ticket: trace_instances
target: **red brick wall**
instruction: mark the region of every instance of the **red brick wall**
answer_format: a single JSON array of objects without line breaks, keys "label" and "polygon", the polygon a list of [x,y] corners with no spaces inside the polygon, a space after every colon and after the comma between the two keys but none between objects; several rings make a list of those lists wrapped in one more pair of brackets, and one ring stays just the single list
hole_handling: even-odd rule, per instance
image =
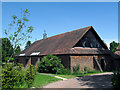
[{"label": "red brick wall", "polygon": [[72,55],[71,58],[71,70],[73,70],[73,66],[78,65],[76,64],[80,64],[80,70],[84,70],[85,66],[86,67],[89,69],[93,69],[93,56],[76,56]]},{"label": "red brick wall", "polygon": [[[72,71],[74,65],[75,66],[76,64],[80,64],[80,70],[84,70],[85,67],[87,67],[87,68],[92,70],[95,69],[99,70],[98,66],[93,58],[93,56],[91,55],[86,56],[88,55],[75,56],[77,55],[73,55],[69,57],[71,57],[71,66],[70,66]],[[101,69],[106,70],[112,70],[113,68],[113,58],[109,55],[95,55],[95,56],[98,61],[100,65],[101,66],[102,66],[101,63],[102,65],[101,60],[103,57],[105,63],[104,65],[104,68]]]}]

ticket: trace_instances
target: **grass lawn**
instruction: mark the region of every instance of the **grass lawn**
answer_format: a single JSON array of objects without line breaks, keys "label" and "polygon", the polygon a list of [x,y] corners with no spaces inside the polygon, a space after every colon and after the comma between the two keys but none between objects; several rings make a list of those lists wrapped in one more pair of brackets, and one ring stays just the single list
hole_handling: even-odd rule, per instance
[{"label": "grass lawn", "polygon": [[[53,82],[61,80],[61,79],[56,78],[51,76],[46,75],[42,75],[37,73],[34,81],[32,87],[38,88]],[[25,82],[24,84],[18,87],[16,86],[13,88],[28,88]]]},{"label": "grass lawn", "polygon": [[45,75],[43,75],[37,74],[35,78],[35,80],[32,87],[39,88],[37,87],[41,87],[50,83],[61,80],[61,79],[56,78],[51,76]]}]

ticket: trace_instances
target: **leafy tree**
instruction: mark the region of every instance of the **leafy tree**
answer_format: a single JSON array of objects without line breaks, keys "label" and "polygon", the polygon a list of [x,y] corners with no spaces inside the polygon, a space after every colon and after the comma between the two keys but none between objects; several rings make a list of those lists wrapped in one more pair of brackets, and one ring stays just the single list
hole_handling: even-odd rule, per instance
[{"label": "leafy tree", "polygon": [[110,49],[113,53],[114,51],[115,53],[117,46],[120,44],[118,43],[114,41],[110,43]]},{"label": "leafy tree", "polygon": [[21,52],[20,46],[17,46],[16,50],[15,51],[15,55],[19,53],[20,52]]},{"label": "leafy tree", "polygon": [[29,22],[28,16],[30,16],[30,11],[27,9],[23,10],[21,10],[21,14],[20,17],[15,15],[12,16],[12,20],[10,24],[9,23],[9,27],[7,30],[6,28],[4,32],[6,36],[6,38],[7,36],[10,41],[12,46],[13,46],[14,52],[10,57],[13,57],[14,53],[15,54],[18,47],[19,46],[20,46],[25,43],[25,41],[29,38],[31,38],[30,33],[32,33],[33,29],[34,30],[32,26],[26,26],[29,25],[25,23]]},{"label": "leafy tree", "polygon": [[31,45],[31,41],[28,41],[26,44],[25,49],[29,47]]},{"label": "leafy tree", "polygon": [[38,72],[45,73],[57,73],[57,71],[64,69],[64,67],[61,63],[61,60],[56,56],[52,55],[47,55],[49,56],[44,56],[40,62],[38,64]]},{"label": "leafy tree", "polygon": [[6,61],[7,60],[12,58],[13,57],[10,58],[11,54],[12,56],[13,51],[13,46],[11,44],[10,40],[7,38],[1,38],[2,42],[2,61]]}]

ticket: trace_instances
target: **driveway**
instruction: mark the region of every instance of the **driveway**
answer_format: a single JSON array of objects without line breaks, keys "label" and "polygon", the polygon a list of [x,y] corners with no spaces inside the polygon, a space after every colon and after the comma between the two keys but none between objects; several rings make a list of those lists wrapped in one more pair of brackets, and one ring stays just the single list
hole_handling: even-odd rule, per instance
[{"label": "driveway", "polygon": [[66,80],[64,80],[52,83],[45,86],[42,88],[112,88],[112,81],[111,83],[112,74],[114,73],[110,72],[108,73],[95,74],[93,75],[87,76],[74,78]]}]

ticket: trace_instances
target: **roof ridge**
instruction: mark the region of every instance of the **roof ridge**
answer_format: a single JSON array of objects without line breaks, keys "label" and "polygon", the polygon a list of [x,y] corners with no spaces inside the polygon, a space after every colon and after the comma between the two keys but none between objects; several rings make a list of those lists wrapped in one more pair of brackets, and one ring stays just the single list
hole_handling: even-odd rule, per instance
[{"label": "roof ridge", "polygon": [[64,34],[73,32],[85,29],[89,28],[89,29],[93,26],[89,26],[87,27],[86,27],[74,30],[67,32],[56,35],[43,39],[41,39],[34,42],[37,42],[43,40],[44,40],[54,37],[59,36],[63,34],[64,36]]}]

